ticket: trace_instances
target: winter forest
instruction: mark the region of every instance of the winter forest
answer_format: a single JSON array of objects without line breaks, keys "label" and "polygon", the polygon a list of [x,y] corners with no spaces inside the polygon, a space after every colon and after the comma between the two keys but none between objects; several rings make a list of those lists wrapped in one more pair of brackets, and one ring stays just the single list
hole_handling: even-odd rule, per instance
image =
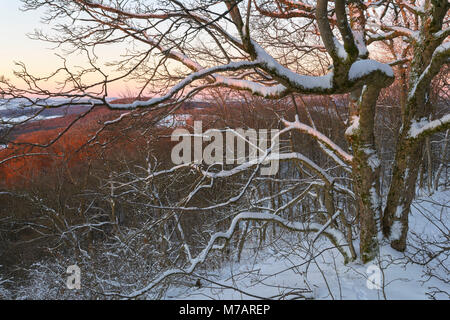
[{"label": "winter forest", "polygon": [[0,67],[0,300],[59,299],[105,300],[116,299],[174,300],[209,299],[339,300],[356,299],[450,299],[450,85],[450,3],[446,0],[19,0],[21,13],[38,15],[41,23],[27,30],[27,37],[41,46],[50,60],[16,61],[7,72]]}]

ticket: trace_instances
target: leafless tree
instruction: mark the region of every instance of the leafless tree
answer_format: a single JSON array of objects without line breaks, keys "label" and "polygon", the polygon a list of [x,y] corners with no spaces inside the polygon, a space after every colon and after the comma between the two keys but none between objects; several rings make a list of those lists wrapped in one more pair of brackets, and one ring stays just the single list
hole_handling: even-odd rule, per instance
[{"label": "leafless tree", "polygon": [[[365,263],[374,259],[378,251],[378,236],[381,231],[395,249],[405,251],[409,214],[423,151],[423,141],[429,135],[449,128],[449,113],[433,120],[428,98],[432,80],[449,60],[450,52],[448,18],[449,2],[444,0],[402,1],[295,1],[287,0],[263,1],[156,1],[23,0],[25,9],[34,10],[41,7],[46,9],[45,21],[55,25],[56,33],[52,35],[36,32],[34,37],[67,49],[61,67],[47,76],[36,77],[30,74],[23,63],[16,74],[25,85],[20,87],[4,79],[0,82],[2,95],[13,98],[25,98],[34,106],[48,106],[47,99],[60,97],[68,99],[51,107],[87,103],[79,99],[89,99],[92,106],[106,105],[112,109],[176,109],[181,103],[206,90],[227,88],[273,100],[299,95],[326,95],[349,94],[349,123],[345,135],[351,150],[346,150],[316,128],[314,122],[303,124],[298,116],[291,120],[281,119],[283,135],[298,132],[308,135],[318,142],[319,148],[341,169],[348,172],[352,180],[350,187],[339,183],[339,179],[298,151],[271,153],[270,147],[263,157],[230,170],[212,171],[189,165],[153,172],[131,179],[129,174],[111,177],[110,188],[131,188],[142,195],[146,182],[157,176],[185,169],[194,170],[201,183],[195,186],[179,201],[146,205],[170,213],[170,220],[178,221],[175,211],[190,212],[217,210],[236,205],[246,197],[261,165],[274,157],[300,163],[312,177],[310,187],[318,186],[323,194],[320,205],[328,218],[320,223],[291,222],[278,214],[283,207],[273,207],[271,211],[235,209],[227,232],[212,234],[202,251],[195,258],[186,246],[186,255],[191,263],[182,273],[189,273],[205,260],[218,241],[229,241],[241,221],[273,222],[292,230],[325,235],[340,249],[346,260],[355,259],[351,229],[345,213],[335,207],[339,193],[354,199],[359,230],[360,258]],[[390,190],[383,211],[380,187],[380,163],[375,138],[376,105],[381,91],[394,82],[394,66],[398,66],[403,92],[401,99],[402,125],[399,132]],[[245,181],[234,195],[202,207],[187,203],[217,181],[243,172],[247,174]],[[110,84],[125,80],[133,80],[140,84],[138,97],[151,96],[128,103],[114,104],[107,99]],[[124,56],[109,66],[115,68],[113,74],[101,65],[95,51],[102,46],[122,46],[127,45]],[[368,44],[384,42],[395,56],[393,61],[380,62],[369,58]],[[71,53],[84,53],[89,66],[80,70],[70,65]],[[174,268],[132,295],[139,297],[168,276],[180,272]],[[60,80],[56,91],[42,90],[42,84],[52,79]],[[309,188],[289,202],[311,195]],[[99,80],[88,81],[92,76]],[[30,95],[40,97],[31,100]]]}]

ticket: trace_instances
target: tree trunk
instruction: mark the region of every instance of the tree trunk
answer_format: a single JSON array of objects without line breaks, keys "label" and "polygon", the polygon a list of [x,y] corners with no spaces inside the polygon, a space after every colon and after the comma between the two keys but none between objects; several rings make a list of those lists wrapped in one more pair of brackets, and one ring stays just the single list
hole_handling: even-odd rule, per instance
[{"label": "tree trunk", "polygon": [[[375,145],[374,127],[376,102],[381,88],[374,86],[364,86],[357,102],[358,92],[352,92],[350,99],[350,106],[353,122],[353,130],[346,132],[348,138],[351,144],[353,151],[353,176],[360,227],[360,255],[363,263],[369,262],[375,258],[378,252],[378,224],[380,217],[381,209],[379,183],[380,164]],[[355,123],[359,115],[359,126]]]},{"label": "tree trunk", "polygon": [[437,191],[439,187],[439,182],[441,173],[447,158],[447,150],[449,138],[449,132],[450,130],[446,130],[446,132],[444,140],[444,144],[442,148],[441,157],[440,163],[434,180],[434,189]]},{"label": "tree trunk", "polygon": [[433,170],[432,165],[432,154],[430,141],[430,137],[428,135],[425,139],[425,143],[427,159],[427,183],[428,193],[431,194],[432,192],[432,174]]},{"label": "tree trunk", "polygon": [[422,141],[410,141],[402,136],[398,142],[396,155],[394,164],[392,180],[383,217],[383,234],[391,240],[391,246],[398,251],[404,251],[406,247],[406,238],[408,230],[408,217],[412,201],[415,195],[415,188],[419,169],[423,155],[423,150]]},{"label": "tree trunk", "polygon": [[428,17],[421,17],[421,24],[418,41],[413,44],[414,56],[411,62],[407,100],[407,104],[402,112],[402,127],[397,144],[393,171],[393,175],[383,216],[383,235],[391,240],[391,247],[400,251],[404,251],[406,247],[406,238],[408,230],[408,217],[412,201],[415,195],[415,188],[419,169],[423,155],[423,149],[424,137],[410,138],[409,133],[413,121],[418,121],[431,118],[432,109],[428,98],[432,79],[439,71],[442,65],[448,58],[448,50],[442,50],[435,52],[436,48],[442,43],[443,39],[435,37],[435,33],[442,29],[444,18],[449,8],[448,0],[439,0],[435,1],[426,1],[424,6],[429,13]]}]

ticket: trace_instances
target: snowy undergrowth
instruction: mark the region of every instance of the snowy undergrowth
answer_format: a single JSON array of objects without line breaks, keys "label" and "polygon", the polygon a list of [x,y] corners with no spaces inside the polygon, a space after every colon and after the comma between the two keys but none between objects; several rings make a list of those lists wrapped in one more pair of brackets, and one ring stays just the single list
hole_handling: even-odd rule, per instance
[{"label": "snowy undergrowth", "polygon": [[[3,278],[3,277],[0,273],[0,300],[5,299],[9,299],[11,294],[10,293],[5,286],[9,281],[8,279]],[[0,271],[2,266],[0,264]]]},{"label": "snowy undergrowth", "polygon": [[[159,295],[152,291],[140,298],[155,299],[266,299],[450,299],[450,288],[449,265],[450,189],[429,195],[422,191],[413,203],[409,221],[408,247],[406,253],[400,253],[392,249],[386,241],[382,243],[379,257],[371,264],[363,265],[359,260],[345,265],[342,257],[328,240],[320,238],[311,245],[312,236],[280,230],[273,234],[271,229],[267,230],[266,241],[261,244],[256,234],[247,241],[241,256],[241,261],[237,263],[236,252],[232,252],[233,259],[224,259],[219,252],[208,257],[206,263],[198,267],[192,275],[169,277],[163,284],[164,290],[158,289]],[[65,288],[66,273],[65,268],[71,261],[60,261],[56,265],[46,262],[35,264],[30,271],[30,280],[26,285],[13,286],[14,292],[6,285],[11,280],[3,277],[0,268],[0,299],[105,299],[112,298],[94,292],[111,291],[111,286],[123,293],[129,291],[124,283],[134,283],[132,290],[142,288],[151,277],[143,266],[148,258],[141,257],[144,261],[136,262],[138,266],[127,264],[125,257],[122,253],[116,262],[108,259],[107,268],[101,273],[97,266],[91,266],[91,272],[87,274],[84,266],[82,275],[83,285],[81,291],[73,291]],[[109,273],[112,281],[98,281],[98,277],[102,278]],[[368,280],[376,283],[379,278],[380,289],[374,288]],[[122,275],[120,279],[114,276],[116,270]],[[111,284],[113,279],[118,285]],[[358,248],[356,240],[354,244]]]},{"label": "snowy undergrowth", "polygon": [[[358,260],[346,265],[336,249],[330,249],[330,244],[325,240],[316,242],[314,246],[315,259],[311,259],[311,255],[295,246],[293,234],[286,234],[271,244],[257,250],[250,244],[246,245],[241,263],[230,262],[218,272],[205,273],[194,275],[182,285],[168,289],[166,299],[256,299],[261,298],[284,299],[448,299],[450,292],[449,264],[448,253],[450,218],[450,189],[430,195],[423,193],[414,201],[410,218],[410,234],[408,238],[408,250],[403,254],[392,249],[388,243],[383,243],[380,249],[380,255],[373,264],[362,265]],[[376,272],[379,272],[380,286],[379,290],[368,282],[369,278],[376,283]]]}]

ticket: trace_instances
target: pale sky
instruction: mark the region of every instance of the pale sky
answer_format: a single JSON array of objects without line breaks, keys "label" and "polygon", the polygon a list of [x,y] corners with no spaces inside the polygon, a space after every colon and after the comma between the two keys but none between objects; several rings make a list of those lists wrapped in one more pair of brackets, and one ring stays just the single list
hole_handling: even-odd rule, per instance
[{"label": "pale sky", "polygon": [[[1,41],[0,52],[0,74],[14,81],[13,70],[18,68],[14,65],[14,61],[20,61],[25,63],[30,73],[37,75],[42,75],[47,74],[61,66],[61,60],[54,55],[59,51],[52,50],[52,44],[41,41],[29,39],[26,34],[31,33],[36,29],[41,29],[45,32],[51,31],[50,26],[41,22],[43,11],[21,11],[22,3],[18,0],[0,0],[0,37]],[[110,86],[110,95],[116,95],[126,91],[125,85],[118,84]],[[117,54],[121,54],[110,50],[101,50],[102,58],[113,60],[117,59]],[[133,89],[133,84],[130,83],[126,85]]]},{"label": "pale sky", "polygon": [[46,49],[49,45],[28,39],[25,33],[33,32],[34,28],[44,25],[40,21],[40,15],[36,12],[23,12],[19,10],[21,3],[19,0],[0,0],[0,37],[1,41],[0,56],[0,73],[10,78],[12,73],[11,71],[14,67],[14,61],[21,61],[25,62],[38,72],[44,70],[47,64],[51,64],[51,60],[53,56],[52,52]]}]

